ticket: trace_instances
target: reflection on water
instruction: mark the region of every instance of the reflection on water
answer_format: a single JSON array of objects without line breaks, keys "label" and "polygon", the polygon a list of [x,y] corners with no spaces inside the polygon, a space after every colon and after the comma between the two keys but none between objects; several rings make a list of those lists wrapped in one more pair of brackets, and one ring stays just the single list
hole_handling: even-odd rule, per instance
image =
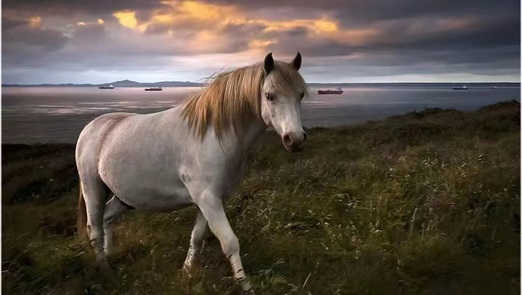
[{"label": "reflection on water", "polygon": [[[146,92],[141,88],[117,88],[113,90],[100,90],[96,88],[70,87],[11,87],[2,89],[2,139],[3,143],[74,142],[82,128],[91,120],[101,114],[111,112],[128,112],[147,113],[159,111],[175,106],[188,97],[198,92],[201,88],[166,88],[161,92]],[[446,87],[438,87],[422,88],[421,87],[397,87],[347,88],[342,95],[317,95],[317,89],[310,89],[310,96],[303,99],[302,115],[303,125],[308,127],[317,126],[335,126],[360,123],[370,120],[382,119],[389,116],[427,108],[451,108],[467,111],[472,111],[482,106],[505,100],[520,99],[519,88],[478,88],[465,91],[455,91]]]}]

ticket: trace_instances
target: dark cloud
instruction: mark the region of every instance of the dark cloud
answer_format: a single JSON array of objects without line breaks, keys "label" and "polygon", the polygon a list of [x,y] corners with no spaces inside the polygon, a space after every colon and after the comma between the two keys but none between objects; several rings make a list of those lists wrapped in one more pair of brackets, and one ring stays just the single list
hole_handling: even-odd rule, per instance
[{"label": "dark cloud", "polygon": [[462,0],[458,1],[450,0],[427,1],[409,0],[374,0],[370,1],[358,0],[334,0],[312,1],[290,0],[282,1],[276,0],[254,1],[232,0],[204,0],[208,3],[232,5],[242,7],[247,10],[254,9],[264,11],[282,11],[291,12],[291,16],[297,18],[301,14],[310,15],[312,11],[328,12],[341,22],[350,23],[364,22],[364,23],[384,20],[408,18],[423,16],[436,16],[440,17],[470,15],[489,15],[493,14],[518,16],[520,9],[520,1],[514,0],[481,1],[469,0]]},{"label": "dark cloud", "polygon": [[2,48],[3,64],[4,70],[10,66],[25,65],[29,66],[34,65],[35,61],[44,59],[48,54],[56,51],[63,47],[67,42],[68,38],[64,36],[61,32],[55,30],[36,27],[32,27],[26,22],[22,22],[18,20],[10,20],[4,18],[4,22],[10,24],[7,27],[3,26],[2,39],[3,44]]},{"label": "dark cloud", "polygon": [[[383,26],[381,32],[378,37],[363,46],[366,50],[373,48],[384,49],[422,48],[432,50],[450,49],[451,48],[460,49],[473,48],[479,46],[495,47],[498,46],[515,45],[520,43],[519,22],[512,19],[494,18],[487,17],[479,19],[472,18],[467,25],[465,18],[462,27],[458,25],[454,27],[451,25],[437,24],[437,19],[433,19],[426,21],[419,20],[418,22],[405,21],[389,26]],[[419,28],[415,28],[419,23],[423,25]],[[453,19],[449,21],[459,21]]]},{"label": "dark cloud", "polygon": [[237,39],[250,39],[250,37],[252,37],[261,34],[259,33],[267,27],[261,24],[227,24],[222,30],[224,33],[232,35],[237,37]]},{"label": "dark cloud", "polygon": [[21,27],[27,25],[27,20],[22,19],[18,19],[8,18],[4,17],[4,18],[2,21],[2,32],[8,31],[18,27]]},{"label": "dark cloud", "polygon": [[87,25],[82,25],[77,28],[70,42],[77,42],[88,45],[98,44],[94,42],[104,42],[106,37],[105,30],[105,26],[98,24],[85,24]]},{"label": "dark cloud", "polygon": [[312,39],[308,31],[302,28],[292,31],[279,33],[279,42],[270,45],[269,50],[291,54],[299,46],[304,54],[311,56],[347,56],[356,53],[372,53],[385,52],[402,57],[405,51],[452,52],[463,57],[469,57],[469,52],[477,48],[490,48],[493,53],[496,48],[500,50],[508,45],[519,49],[520,39],[520,31],[519,22],[515,20],[496,17],[487,17],[480,19],[473,19],[463,20],[462,27],[454,27],[448,22],[441,22],[435,18],[416,21],[402,20],[380,23],[374,26],[369,26],[368,29],[373,29],[375,33],[365,38],[363,42],[358,43],[346,38],[333,38],[317,36]]},{"label": "dark cloud", "polygon": [[[220,20],[177,17],[184,11],[175,1],[169,3],[158,0],[67,0],[5,0],[3,4],[2,30],[4,78],[16,83],[26,75],[40,76],[44,80],[53,73],[62,78],[64,72],[85,71],[120,71],[123,79],[126,71],[181,72],[191,69],[181,62],[192,56],[217,55],[212,65],[196,65],[202,76],[222,66],[234,66],[218,55],[240,54],[256,46],[262,51],[273,51],[276,56],[291,58],[299,50],[304,56],[304,71],[315,77],[330,77],[335,80],[374,76],[455,74],[520,76],[520,2],[512,0],[480,1],[464,0],[458,1],[378,0],[372,1],[352,0],[308,1],[292,0],[280,1],[204,0],[210,4],[234,6],[246,18],[247,22],[224,21],[235,16],[223,14]],[[135,19],[142,27],[138,30],[122,26],[112,14],[117,11],[136,11]],[[336,24],[339,32],[334,33],[318,30],[313,25],[299,20],[328,20]],[[174,21],[153,22],[154,13],[167,9],[174,15]],[[270,27],[270,22],[283,22],[294,21],[292,26]],[[29,17],[41,16],[38,22],[30,25]],[[97,24],[97,18],[103,18],[104,24]],[[182,76],[171,78],[185,80]]]},{"label": "dark cloud", "polygon": [[14,10],[28,14],[42,14],[63,16],[65,14],[77,13],[84,14],[110,14],[115,11],[128,10],[136,10],[140,11],[147,10],[163,6],[162,1],[158,0],[127,0],[123,1],[119,0],[51,0],[3,0],[3,9]]}]

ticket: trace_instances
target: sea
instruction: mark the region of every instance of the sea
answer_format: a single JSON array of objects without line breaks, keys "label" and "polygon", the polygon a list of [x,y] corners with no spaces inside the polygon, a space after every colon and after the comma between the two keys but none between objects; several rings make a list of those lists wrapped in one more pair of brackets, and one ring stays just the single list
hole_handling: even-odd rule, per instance
[{"label": "sea", "polygon": [[[201,87],[169,87],[157,92],[147,92],[142,88],[118,88],[111,90],[101,90],[96,87],[2,87],[2,143],[74,143],[85,125],[99,115],[111,112],[125,112],[148,113],[161,111],[175,106],[191,95],[201,91]],[[419,111],[429,108],[447,108],[465,111],[473,111],[481,107],[498,102],[512,100],[520,101],[520,86],[473,86],[466,90],[454,90],[447,85],[378,85],[345,87],[342,95],[317,95],[317,87],[310,87],[310,94],[302,101],[302,124],[307,127],[327,127],[357,124],[414,111]]]}]

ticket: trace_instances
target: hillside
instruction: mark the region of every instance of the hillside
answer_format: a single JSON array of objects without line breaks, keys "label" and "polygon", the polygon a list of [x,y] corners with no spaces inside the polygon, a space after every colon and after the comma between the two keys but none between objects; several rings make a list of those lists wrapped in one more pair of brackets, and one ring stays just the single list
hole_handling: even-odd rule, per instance
[{"label": "hillside", "polygon": [[[452,110],[429,109],[351,127],[311,129],[303,153],[286,153],[275,133],[267,132],[256,145],[249,159],[245,180],[227,204],[227,215],[240,241],[244,267],[254,283],[256,294],[518,294],[520,280],[520,103],[513,101],[488,106],[470,114]],[[185,257],[195,216],[194,207],[173,213],[152,214],[139,212],[128,213],[115,228],[115,241],[119,252],[109,261],[115,272],[112,278],[99,277],[94,269],[92,252],[86,243],[75,236],[76,209],[78,186],[72,145],[4,145],[2,163],[2,234],[2,286],[4,294],[234,294],[237,290],[227,261],[221,253],[218,241],[208,232],[197,272],[190,279],[180,270]]]}]

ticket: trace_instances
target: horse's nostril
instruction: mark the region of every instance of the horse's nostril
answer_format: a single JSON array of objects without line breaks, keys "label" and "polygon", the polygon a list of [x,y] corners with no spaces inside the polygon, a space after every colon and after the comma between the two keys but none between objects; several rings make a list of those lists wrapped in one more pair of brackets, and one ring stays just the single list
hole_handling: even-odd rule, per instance
[{"label": "horse's nostril", "polygon": [[292,145],[292,143],[293,143],[289,134],[285,134],[283,137],[283,143],[288,146]]},{"label": "horse's nostril", "polygon": [[307,134],[305,131],[303,135],[304,135],[304,141],[308,140],[307,139]]}]

